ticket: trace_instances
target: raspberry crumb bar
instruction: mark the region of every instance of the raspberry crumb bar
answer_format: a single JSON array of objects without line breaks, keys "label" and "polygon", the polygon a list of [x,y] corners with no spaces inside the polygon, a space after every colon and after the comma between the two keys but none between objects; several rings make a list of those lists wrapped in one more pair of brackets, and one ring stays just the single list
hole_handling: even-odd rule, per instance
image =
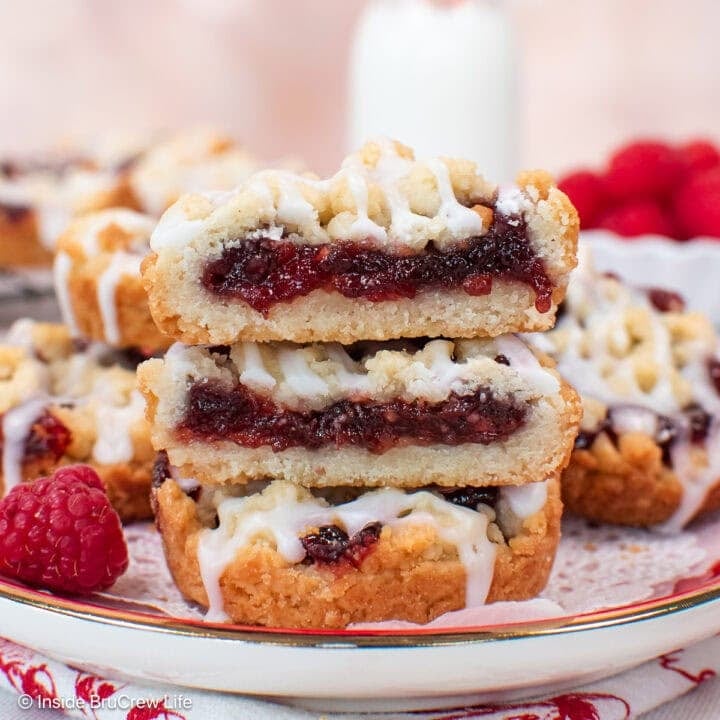
[{"label": "raspberry crumb bar", "polygon": [[149,251],[149,240],[156,221],[151,217],[129,209],[115,208],[96,212],[74,220],[59,239],[54,264],[55,290],[64,319],[74,336],[107,343],[115,347],[143,347],[155,350],[165,348],[172,342],[157,329],[150,314],[140,272],[141,261]]},{"label": "raspberry crumb bar", "polygon": [[207,483],[242,483],[270,477],[316,487],[347,485],[411,487],[433,484],[444,486],[521,484],[550,476],[566,463],[579,423],[580,409],[576,393],[513,335],[489,340],[444,340],[359,344],[348,349],[332,344],[299,345],[242,343],[219,347],[192,347],[175,344],[163,359],[149,360],[138,368],[139,384],[146,398],[155,448],[168,451],[171,463],[185,476]]},{"label": "raspberry crumb bar", "polygon": [[258,169],[257,161],[232,138],[210,128],[196,128],[174,134],[148,147],[128,169],[127,181],[138,207],[147,214],[158,217],[183,194],[188,192],[224,190],[233,189]]},{"label": "raspberry crumb bar", "polygon": [[236,486],[220,489],[175,481],[168,466],[158,463],[153,501],[169,567],[182,594],[208,609],[207,620],[282,627],[341,628],[350,623],[395,619],[424,623],[446,612],[500,600],[521,600],[535,596],[546,584],[560,536],[561,507],[558,477],[518,487],[486,488],[359,489],[335,488],[312,491],[285,481],[273,481],[254,488]]},{"label": "raspberry crumb bar", "polygon": [[120,352],[99,344],[89,344],[73,340],[67,327],[62,325],[19,320],[12,327],[0,345],[0,400],[1,456],[0,493],[7,492],[17,483],[49,474],[62,465],[81,463],[92,465],[102,480],[112,503],[125,522],[151,517],[150,500],[151,475],[155,454],[151,445],[149,428],[144,417],[144,403],[136,385],[135,367],[141,358],[129,351]]},{"label": "raspberry crumb bar", "polygon": [[584,414],[570,464],[562,478],[564,500],[569,510],[597,521],[677,531],[699,515],[720,507],[720,361],[717,335],[708,319],[703,314],[686,311],[680,295],[655,288],[632,288],[616,278],[593,271],[590,255],[586,253],[570,284],[562,314],[554,331],[528,337],[533,345],[556,359],[560,373],[581,393]]},{"label": "raspberry crumb bar", "polygon": [[143,273],[154,321],[170,336],[187,343],[226,344],[242,341],[342,342],[442,335],[453,337],[496,336],[507,332],[544,330],[553,326],[557,304],[563,299],[568,276],[575,263],[578,222],[574,208],[544,172],[523,173],[514,186],[498,187],[482,178],[473,162],[447,159],[415,160],[411,150],[397,143],[383,141],[370,143],[346,159],[337,175],[325,180],[278,170],[258,172],[234,192],[186,195],[167,211],[154,231]]},{"label": "raspberry crumb bar", "polygon": [[88,156],[70,156],[34,161],[7,160],[0,163],[0,268],[50,265],[57,239],[73,216],[115,205],[132,205],[131,194],[118,167],[105,166]]}]

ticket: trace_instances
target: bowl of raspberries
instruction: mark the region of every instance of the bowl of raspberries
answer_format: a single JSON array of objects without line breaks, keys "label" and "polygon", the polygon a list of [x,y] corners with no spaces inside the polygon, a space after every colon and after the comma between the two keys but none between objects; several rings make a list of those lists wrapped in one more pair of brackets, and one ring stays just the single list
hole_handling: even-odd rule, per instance
[{"label": "bowl of raspberries", "polygon": [[570,197],[579,212],[583,242],[590,246],[594,263],[600,270],[616,273],[633,284],[671,289],[683,296],[689,309],[701,310],[709,314],[716,324],[720,325],[720,234],[720,146],[707,139],[696,139],[685,142],[673,143],[655,139],[640,139],[624,145],[611,154],[604,168],[575,170],[562,177],[558,184]]}]

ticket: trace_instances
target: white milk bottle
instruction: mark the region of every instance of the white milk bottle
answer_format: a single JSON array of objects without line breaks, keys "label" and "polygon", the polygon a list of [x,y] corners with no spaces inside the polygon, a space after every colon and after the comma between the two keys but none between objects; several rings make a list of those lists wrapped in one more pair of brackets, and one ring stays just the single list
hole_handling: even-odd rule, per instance
[{"label": "white milk bottle", "polygon": [[494,180],[509,180],[515,170],[516,132],[516,74],[515,51],[510,23],[502,3],[491,0],[370,0],[355,31],[350,64],[350,90],[348,143],[353,150],[371,138],[382,135],[398,139],[413,147],[420,158],[438,155],[462,157],[477,161],[483,173]]}]

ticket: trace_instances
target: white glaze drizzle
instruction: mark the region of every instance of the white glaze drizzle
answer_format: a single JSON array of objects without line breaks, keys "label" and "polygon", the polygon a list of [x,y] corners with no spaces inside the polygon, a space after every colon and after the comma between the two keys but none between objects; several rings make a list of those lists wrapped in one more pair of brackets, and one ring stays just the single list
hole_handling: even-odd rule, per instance
[{"label": "white glaze drizzle", "polygon": [[480,234],[483,230],[483,223],[479,214],[461,204],[455,196],[451,182],[447,165],[439,159],[430,159],[426,164],[435,177],[441,201],[437,214],[445,223],[453,236],[460,237],[464,236],[469,237]]},{"label": "white glaze drizzle", "polygon": [[[77,239],[86,257],[94,257],[101,253],[100,239],[102,232],[113,226],[117,226],[127,235],[129,241],[125,249],[112,252],[107,266],[97,280],[97,301],[103,327],[103,337],[109,344],[120,345],[122,337],[118,323],[116,293],[119,282],[123,276],[139,277],[142,259],[149,250],[149,239],[155,223],[151,218],[131,210],[122,208],[115,208],[101,211],[85,219],[82,233]],[[54,277],[56,293],[64,321],[71,329],[73,336],[80,335],[77,319],[74,312],[68,283],[74,261],[67,253],[61,251],[57,253],[54,265]]]},{"label": "white glaze drizzle", "polygon": [[182,194],[206,190],[226,190],[237,186],[257,169],[255,161],[227,138],[212,130],[205,128],[177,134],[161,141],[145,152],[130,174],[132,188],[145,211],[158,216]]},{"label": "white glaze drizzle", "polygon": [[[483,231],[482,217],[457,199],[451,182],[448,165],[439,158],[417,161],[401,156],[393,143],[386,139],[380,139],[375,142],[380,154],[373,166],[366,165],[360,155],[351,155],[345,159],[339,171],[332,177],[321,180],[280,170],[261,171],[248,179],[235,193],[248,193],[260,202],[259,215],[270,228],[287,225],[298,232],[290,237],[295,242],[319,243],[331,241],[330,223],[327,229],[320,225],[317,210],[303,193],[303,188],[325,195],[334,192],[343,182],[354,202],[354,220],[342,226],[342,239],[369,240],[380,246],[401,245],[420,251],[431,240],[440,248],[462,241]],[[212,225],[213,218],[187,220],[182,200],[165,212],[152,236],[151,247],[156,252],[164,248],[182,249]],[[416,167],[423,167],[434,176],[439,204],[432,218],[413,212],[402,184]],[[379,188],[389,212],[389,220],[387,229],[369,216],[370,187]],[[523,212],[531,205],[522,190],[514,187],[513,202],[506,202],[507,207]],[[226,201],[231,202],[236,194],[227,195]],[[210,194],[202,193],[203,198],[210,199]],[[491,190],[486,190],[490,203]],[[273,189],[277,194],[277,201],[273,196]]]},{"label": "white glaze drizzle", "polygon": [[387,233],[385,228],[371,220],[368,214],[368,185],[361,173],[351,168],[345,168],[342,172],[355,202],[357,217],[351,226],[348,239],[359,241],[369,238],[374,238],[382,243],[387,242]]},{"label": "white glaze drizzle", "polygon": [[57,241],[72,219],[73,215],[71,208],[56,203],[40,204],[36,208],[38,235],[41,243],[46,249],[51,251],[55,248]]},{"label": "white glaze drizzle", "polygon": [[358,371],[358,363],[352,360],[341,344],[333,343],[326,346],[327,355],[330,360],[336,364],[335,371],[335,376],[340,387],[344,388],[348,395],[352,395],[356,393],[367,394],[371,392],[372,388],[369,376],[365,373]]},{"label": "white glaze drizzle", "polygon": [[175,342],[166,352],[163,361],[165,365],[170,371],[172,378],[184,386],[188,384],[191,379],[197,376],[197,369],[191,359],[190,354],[192,351],[190,347],[179,342]]},{"label": "white glaze drizzle", "polygon": [[324,395],[329,390],[326,382],[310,368],[307,359],[303,357],[303,349],[289,349],[281,348],[277,354],[280,367],[283,374],[283,381],[298,398],[311,398],[317,395]]},{"label": "white glaze drizzle", "polygon": [[355,169],[366,174],[367,181],[374,182],[382,188],[389,207],[390,215],[389,235],[402,244],[413,247],[415,238],[428,237],[431,233],[430,229],[431,219],[412,212],[407,198],[400,188],[400,180],[405,177],[411,166],[411,161],[398,155],[392,143],[384,139],[379,142],[381,154],[374,168],[370,170],[352,157],[345,160],[342,167]]},{"label": "white glaze drizzle", "polygon": [[[298,184],[294,182],[290,174],[278,173],[279,196],[277,204],[277,218],[280,223],[301,226],[317,219],[317,211],[314,207],[303,195]],[[271,202],[271,195],[267,200]],[[261,174],[258,178],[265,177]]]},{"label": "white glaze drizzle", "polygon": [[654,436],[657,430],[658,422],[658,414],[649,409],[637,406],[618,406],[613,408],[611,412],[612,426],[619,434],[634,433],[643,433],[652,437]]},{"label": "white glaze drizzle", "polygon": [[[466,370],[462,363],[454,361],[452,355],[454,347],[451,341],[436,340],[427,343],[420,353],[416,353],[404,375],[408,395],[412,397],[421,397],[435,400],[447,398],[453,391],[458,392],[467,391],[469,385]],[[374,364],[374,359],[370,364]]]},{"label": "white glaze drizzle", "polygon": [[204,220],[195,219],[191,220],[187,218],[184,208],[180,202],[170,206],[162,216],[152,233],[150,241],[150,248],[156,252],[162,249],[171,247],[180,248],[185,247],[201,233],[205,226]]},{"label": "white glaze drizzle", "polygon": [[720,397],[710,379],[706,363],[695,362],[687,365],[683,370],[684,376],[691,382],[694,389],[694,396],[703,407],[713,415],[703,447],[707,455],[700,462],[697,457],[697,449],[690,441],[686,418],[681,416],[675,420],[680,424],[681,437],[672,444],[670,451],[673,468],[683,487],[683,493],[680,504],[673,516],[658,528],[665,532],[677,532],[693,518],[703,504],[709,490],[715,486],[720,479]]},{"label": "white glaze drizzle", "polygon": [[129,463],[134,455],[134,448],[130,430],[133,425],[142,418],[144,411],[144,401],[142,395],[137,390],[133,390],[128,403],[122,407],[103,403],[97,408],[95,417],[96,421],[97,435],[92,452],[93,458],[101,464]]},{"label": "white glaze drizzle", "polygon": [[[98,342],[91,342],[84,351],[74,353],[64,360],[62,372],[59,377],[55,377],[56,390],[64,396],[75,397],[85,394],[88,385],[88,381],[92,376],[93,369],[101,357],[108,353],[108,346]],[[100,389],[104,391],[105,385],[100,384]],[[96,393],[98,389],[96,385],[92,390]]]},{"label": "white glaze drizzle", "polygon": [[673,469],[683,486],[683,493],[678,507],[669,519],[655,528],[661,532],[672,533],[679,532],[696,514],[706,498],[707,492],[720,480],[720,422],[715,418],[704,446],[707,454],[704,464],[699,464],[693,454],[694,447],[687,437],[675,441],[670,448],[670,452]]},{"label": "white glaze drizzle", "polygon": [[238,344],[238,348],[242,354],[242,364],[239,378],[242,383],[254,389],[271,390],[276,386],[277,382],[275,378],[265,368],[259,348],[255,343],[245,342]]},{"label": "white glaze drizzle", "polygon": [[98,304],[103,325],[103,334],[106,341],[115,345],[120,344],[122,338],[118,320],[116,296],[119,282],[123,276],[140,277],[140,267],[144,257],[123,252],[117,252],[112,255],[110,262],[98,280],[97,285],[97,294]]},{"label": "white glaze drizzle", "polygon": [[498,198],[495,207],[496,211],[503,215],[511,217],[520,215],[529,208],[529,200],[518,186],[504,186],[499,189]]},{"label": "white glaze drizzle", "polygon": [[156,222],[148,216],[126,208],[113,208],[106,210],[100,211],[85,219],[84,231],[78,239],[85,255],[89,257],[96,256],[101,252],[100,241],[101,234],[114,224],[133,239],[127,249],[142,255],[146,254],[149,248],[149,239]]},{"label": "white glaze drizzle", "polygon": [[[415,352],[386,349],[380,345],[360,361],[354,361],[340,344],[300,346],[273,342],[260,346],[244,343],[231,347],[230,357],[236,368],[239,381],[258,391],[272,395],[279,403],[302,410],[309,401],[316,410],[343,398],[362,395],[378,399],[400,397],[408,401],[419,399],[440,403],[454,393],[465,395],[473,393],[484,383],[502,393],[503,385],[498,379],[507,380],[528,397],[556,395],[560,387],[558,377],[541,365],[533,353],[515,336],[505,336],[491,342],[432,340]],[[185,379],[206,377],[207,367],[201,372],[197,366],[210,351],[176,343],[163,359],[169,372]],[[230,381],[225,361],[217,361],[218,373]],[[510,366],[500,365],[494,359],[499,352],[510,359]],[[453,357],[459,350],[461,357]]]},{"label": "white glaze drizzle", "polygon": [[547,481],[529,483],[521,486],[504,486],[500,488],[500,494],[508,503],[512,511],[518,518],[523,519],[530,517],[541,510],[547,502]]},{"label": "white glaze drizzle", "polygon": [[235,557],[239,550],[253,541],[270,541],[288,564],[299,563],[306,555],[299,536],[309,528],[331,524],[340,525],[350,537],[370,523],[379,522],[392,528],[416,524],[431,525],[443,541],[455,546],[466,573],[466,607],[484,604],[492,581],[496,547],[487,537],[488,516],[484,513],[453,505],[425,491],[408,494],[392,488],[371,491],[344,505],[332,506],[287,482],[274,481],[262,494],[243,498],[222,497],[217,504],[219,524],[215,530],[204,529],[198,544],[198,557],[201,575],[209,602],[207,621],[222,622],[227,620],[220,581],[225,570]]},{"label": "white glaze drizzle", "polygon": [[69,291],[68,280],[73,263],[72,258],[64,252],[58,252],[55,257],[53,270],[55,290],[62,317],[64,322],[68,327],[73,337],[76,337],[80,335],[76,317],[73,310],[73,306]]},{"label": "white glaze drizzle", "polygon": [[5,494],[22,481],[22,469],[25,451],[25,444],[34,423],[38,420],[52,400],[47,397],[35,397],[29,399],[17,406],[6,411],[2,418],[3,443],[2,452],[2,467],[4,483]]},{"label": "white glaze drizzle", "polygon": [[560,382],[557,376],[542,366],[537,358],[529,348],[516,335],[504,335],[495,339],[495,345],[498,349],[498,353],[504,355],[509,361],[511,366],[530,386],[547,395],[556,394],[560,389]]}]

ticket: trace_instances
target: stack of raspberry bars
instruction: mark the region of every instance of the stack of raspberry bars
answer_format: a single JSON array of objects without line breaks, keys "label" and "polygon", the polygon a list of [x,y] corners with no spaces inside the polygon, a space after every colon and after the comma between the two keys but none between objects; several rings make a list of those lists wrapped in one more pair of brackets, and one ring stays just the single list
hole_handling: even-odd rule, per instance
[{"label": "stack of raspberry bars", "polygon": [[158,456],[153,502],[170,569],[184,596],[208,608],[208,620],[287,627],[338,628],[354,622],[400,619],[424,623],[445,612],[492,601],[534,597],[545,585],[558,541],[561,509],[557,479],[571,452],[580,417],[579,399],[545,357],[536,354],[510,333],[549,330],[576,259],[577,217],[571,204],[543,173],[521,174],[516,185],[499,188],[483,179],[472,162],[442,159],[416,161],[408,147],[381,140],[348,157],[337,174],[325,180],[278,171],[261,171],[233,193],[186,195],[165,213],[154,233],[142,271],[154,321],[177,341],[163,360],[149,360],[138,369]]}]

